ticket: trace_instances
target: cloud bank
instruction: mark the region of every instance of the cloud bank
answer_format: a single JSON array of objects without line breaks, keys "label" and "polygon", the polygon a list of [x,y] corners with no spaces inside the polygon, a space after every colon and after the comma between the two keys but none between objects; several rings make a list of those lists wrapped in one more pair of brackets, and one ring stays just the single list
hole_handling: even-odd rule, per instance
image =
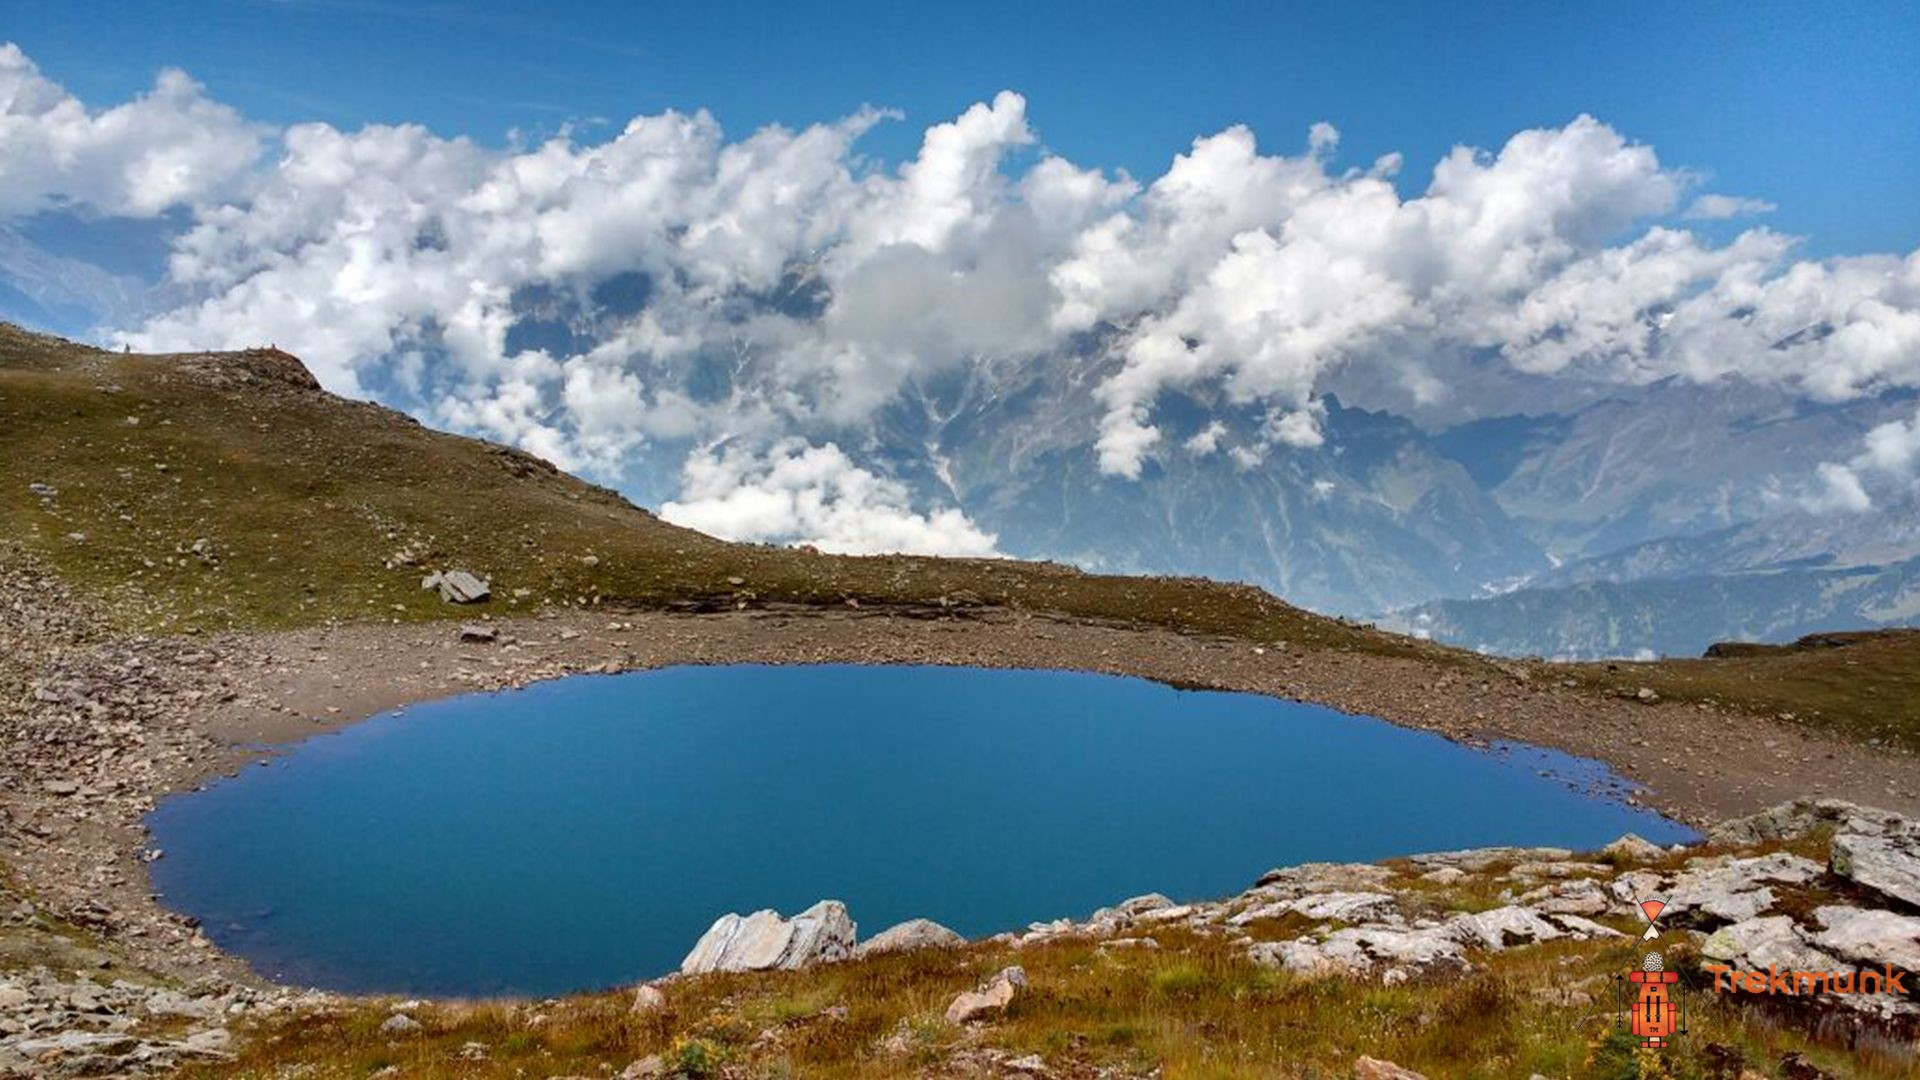
[{"label": "cloud bank", "polygon": [[938,556],[996,556],[995,537],[976,528],[959,510],[943,509],[927,514],[912,512],[907,488],[856,466],[836,445],[809,446],[801,439],[780,440],[764,456],[742,447],[705,447],[687,458],[682,499],[662,505],[664,519],[725,539],[756,542],[803,543],[830,553],[913,552]]},{"label": "cloud bank", "polygon": [[[1005,91],[925,130],[917,155],[892,169],[861,157],[860,135],[895,116],[877,109],[798,130],[772,126],[732,140],[706,112],[639,116],[602,143],[564,138],[494,149],[413,126],[300,124],[268,136],[176,71],[162,74],[150,94],[103,111],[85,108],[10,46],[0,48],[0,219],[54,206],[132,216],[185,207],[193,224],[174,241],[168,284],[181,303],[117,338],[140,349],[216,348],[272,341],[305,357],[330,389],[402,402],[429,419],[517,444],[572,467],[612,476],[652,446],[692,447],[676,514],[737,536],[992,549],[992,540],[967,523],[912,511],[887,479],[861,470],[840,450],[914,382],[979,363],[1084,364],[1097,418],[1082,435],[1105,473],[1136,478],[1157,454],[1226,452],[1240,468],[1323,445],[1321,386],[1343,364],[1384,364],[1437,395],[1426,361],[1445,353],[1481,356],[1533,375],[1623,383],[1739,375],[1829,402],[1920,385],[1920,253],[1797,260],[1792,239],[1758,226],[1719,243],[1684,226],[1765,212],[1761,200],[1691,192],[1694,178],[1592,116],[1516,134],[1495,151],[1456,147],[1416,189],[1393,154],[1360,168],[1339,163],[1339,132],[1316,124],[1295,153],[1265,151],[1244,126],[1202,136],[1147,182],[1045,151],[1021,95]],[[1175,440],[1163,430],[1162,397],[1172,391],[1265,414],[1252,436],[1209,425]],[[849,525],[839,506],[876,515],[872,528]]]}]

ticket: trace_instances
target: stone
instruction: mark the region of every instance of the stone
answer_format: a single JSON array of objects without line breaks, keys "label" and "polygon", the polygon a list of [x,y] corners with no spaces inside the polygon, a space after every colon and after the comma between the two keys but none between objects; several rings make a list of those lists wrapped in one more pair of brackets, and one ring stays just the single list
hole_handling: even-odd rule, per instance
[{"label": "stone", "polygon": [[1522,896],[1522,900],[1538,911],[1547,914],[1590,916],[1604,915],[1615,903],[1600,883],[1590,878],[1581,878],[1540,888]]},{"label": "stone", "polygon": [[1634,699],[1643,704],[1657,704],[1660,700],[1660,695],[1650,687],[1640,687],[1634,694]]},{"label": "stone", "polygon": [[1350,927],[1335,931],[1317,946],[1317,959],[1295,950],[1289,958],[1295,963],[1306,963],[1305,969],[1288,966],[1291,970],[1345,970],[1364,973],[1379,967],[1405,968],[1425,972],[1463,972],[1468,966],[1460,942],[1444,928],[1400,929],[1385,927]]},{"label": "stone", "polygon": [[1619,862],[1632,863],[1655,862],[1666,856],[1666,852],[1661,847],[1630,832],[1623,835],[1600,849],[1600,854]]},{"label": "stone", "polygon": [[1774,966],[1787,970],[1826,971],[1837,968],[1833,958],[1808,945],[1791,917],[1782,915],[1750,919],[1721,928],[1708,937],[1700,948],[1703,955],[1741,969],[1764,970]]},{"label": "stone", "polygon": [[1568,860],[1573,853],[1570,849],[1546,847],[1523,848],[1519,847],[1491,847],[1485,848],[1423,854],[1412,856],[1409,861],[1422,868],[1451,867],[1470,872],[1483,872],[1498,863],[1556,862]]},{"label": "stone", "polygon": [[0,1011],[13,1010],[32,1001],[32,995],[27,991],[21,988],[12,986],[0,986]]},{"label": "stone", "polygon": [[401,1035],[410,1034],[418,1031],[423,1027],[420,1023],[402,1011],[391,1016],[379,1026],[379,1032],[386,1035]]},{"label": "stone", "polygon": [[13,1044],[13,1050],[31,1059],[36,1059],[51,1053],[64,1055],[93,1054],[110,1055],[127,1053],[137,1048],[138,1040],[126,1034],[107,1032],[64,1031],[52,1036],[22,1040]]},{"label": "stone", "polygon": [[1466,872],[1458,868],[1446,866],[1419,875],[1420,880],[1442,885],[1449,885],[1457,883],[1463,880],[1468,876]]},{"label": "stone", "polygon": [[1176,906],[1174,901],[1160,893],[1151,893],[1128,899],[1116,906],[1115,910],[1129,917],[1136,917],[1152,912]]},{"label": "stone", "polygon": [[230,1050],[233,1042],[230,1032],[224,1028],[213,1028],[192,1033],[182,1040],[182,1045],[188,1049],[200,1054],[224,1054]]},{"label": "stone", "polygon": [[1819,876],[1823,868],[1810,860],[1781,851],[1769,855],[1740,859],[1695,859],[1662,891],[1656,888],[1644,895],[1662,897],[1668,901],[1661,918],[1675,925],[1714,925],[1751,919],[1772,907],[1777,897],[1764,883],[1807,884]]},{"label": "stone", "polygon": [[823,900],[788,920],[768,908],[743,917],[732,912],[717,919],[682,962],[681,972],[691,974],[719,971],[794,970],[820,963],[842,960],[852,955],[855,945],[856,926],[841,901]]},{"label": "stone", "polygon": [[1880,835],[1912,825],[1899,815],[1841,800],[1808,798],[1790,801],[1749,816],[1720,823],[1709,830],[1708,839],[1715,844],[1738,845],[1803,838],[1821,826],[1834,826],[1836,831]]},{"label": "stone", "polygon": [[1394,905],[1394,898],[1388,894],[1367,892],[1335,892],[1308,895],[1286,905],[1287,910],[1311,919],[1322,920],[1335,920],[1352,923],[1369,921],[1391,913]]},{"label": "stone", "polygon": [[58,796],[69,796],[75,794],[79,791],[79,784],[71,780],[50,780],[43,783],[42,788],[47,794]]},{"label": "stone", "polygon": [[490,597],[490,586],[488,582],[465,570],[456,569],[429,575],[422,581],[422,589],[436,589],[444,602],[459,604],[481,603]]},{"label": "stone", "polygon": [[1353,1080],[1427,1080],[1423,1075],[1404,1068],[1394,1063],[1364,1056],[1356,1060],[1353,1067]]},{"label": "stone", "polygon": [[857,946],[854,954],[861,957],[884,953],[963,945],[965,939],[954,931],[936,922],[925,919],[912,919],[893,926]]},{"label": "stone", "polygon": [[660,1010],[666,1006],[667,1000],[663,991],[651,984],[641,984],[636,989],[630,1012],[634,1014],[643,1014]]},{"label": "stone", "polygon": [[1380,887],[1395,876],[1392,868],[1373,864],[1351,863],[1306,863],[1294,866],[1270,870],[1255,882],[1256,889],[1292,889],[1294,896],[1301,892],[1352,891]]},{"label": "stone", "polygon": [[1003,1063],[1003,1068],[1009,1071],[1032,1076],[1044,1076],[1048,1074],[1048,1069],[1043,1058],[1037,1054],[1029,1054],[1022,1057],[1011,1059]]},{"label": "stone", "polygon": [[1515,904],[1483,912],[1458,915],[1448,921],[1446,926],[1451,935],[1465,945],[1497,951],[1519,944],[1553,940],[1567,936],[1565,932],[1530,909]]},{"label": "stone", "polygon": [[460,641],[466,643],[490,644],[498,641],[498,632],[492,627],[478,622],[461,625],[458,636]]},{"label": "stone", "polygon": [[961,1025],[998,1015],[1023,994],[1029,982],[1024,969],[1018,966],[1011,966],[1001,970],[982,983],[978,989],[960,993],[948,1007],[945,1015],[949,1023]]},{"label": "stone", "polygon": [[1815,909],[1812,916],[1823,929],[1812,935],[1812,942],[1820,948],[1853,962],[1868,965],[1888,965],[1920,973],[1920,919],[1886,911],[1840,906],[1822,906]]},{"label": "stone", "polygon": [[667,1072],[664,1061],[660,1055],[654,1054],[638,1059],[630,1064],[619,1074],[620,1080],[650,1080],[650,1078],[666,1076]]},{"label": "stone", "polygon": [[1834,837],[1831,849],[1831,867],[1835,873],[1882,894],[1920,908],[1920,834],[1889,832],[1883,835],[1846,832]]}]

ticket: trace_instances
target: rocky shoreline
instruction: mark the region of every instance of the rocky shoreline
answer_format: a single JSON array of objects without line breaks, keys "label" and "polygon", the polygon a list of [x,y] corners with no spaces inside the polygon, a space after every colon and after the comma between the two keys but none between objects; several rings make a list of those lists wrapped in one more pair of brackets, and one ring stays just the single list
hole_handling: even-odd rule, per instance
[{"label": "rocky shoreline", "polygon": [[[271,634],[165,639],[115,637],[85,604],[25,559],[0,560],[0,720],[0,857],[14,877],[0,884],[0,940],[40,943],[11,949],[0,995],[0,1053],[21,1056],[20,1046],[77,1061],[107,1057],[128,1069],[163,1067],[193,1055],[221,1055],[225,1020],[317,1006],[321,999],[266,985],[150,894],[145,865],[165,854],[148,848],[141,820],[158,799],[261,759],[260,745],[298,739],[431,696],[511,687],[573,673],[716,662],[883,662],[1079,668],[1318,701],[1477,743],[1509,738],[1604,758],[1649,788],[1642,801],[1696,824],[1780,801],[1809,787],[1914,813],[1920,770],[1913,756],[1856,746],[1790,725],[1692,707],[1595,698],[1524,676],[1467,686],[1423,663],[1212,639],[995,612],[929,618],[870,612],[827,614],[766,611],[697,615],[581,610],[486,623],[489,635],[462,635],[453,624],[359,624]],[[1267,952],[1279,968],[1362,968],[1402,947],[1440,961],[1493,936],[1595,933],[1572,908],[1434,927],[1400,927],[1400,939],[1362,919],[1341,939]],[[1229,926],[1249,908],[1167,905],[1027,934],[1099,932],[1121,942],[1137,921]],[[1290,904],[1328,892],[1312,882],[1277,878],[1237,901]],[[71,941],[76,930],[103,946],[53,952],[92,965],[79,974],[32,962],[48,940]],[[198,1017],[147,1009],[146,1000],[190,986]],[[1343,891],[1364,897],[1367,872],[1355,871]],[[1743,753],[1725,752],[1728,737],[1740,738]],[[40,1043],[85,1034],[73,1045]]]}]

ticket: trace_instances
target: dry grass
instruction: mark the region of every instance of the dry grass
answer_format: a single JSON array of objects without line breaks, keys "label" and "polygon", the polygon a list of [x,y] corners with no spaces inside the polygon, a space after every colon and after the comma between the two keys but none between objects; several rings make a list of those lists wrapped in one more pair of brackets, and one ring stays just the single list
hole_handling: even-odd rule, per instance
[{"label": "dry grass", "polygon": [[[851,1078],[962,1074],[990,1048],[1006,1056],[1042,1055],[1054,1076],[1146,1075],[1157,1067],[1168,1080],[1237,1077],[1341,1077],[1361,1054],[1392,1060],[1433,1077],[1706,1076],[1731,1056],[1764,1068],[1794,1052],[1843,1076],[1910,1076],[1911,1061],[1820,1042],[1806,1026],[1746,1011],[1698,993],[1688,1035],[1665,1058],[1644,1058],[1613,1031],[1610,979],[1637,958],[1636,943],[1547,945],[1486,957],[1483,969],[1463,980],[1393,986],[1342,978],[1306,980],[1258,967],[1225,942],[1168,933],[1164,949],[1098,952],[1089,944],[1057,944],[1018,951],[990,947],[852,962],[811,972],[709,977],[670,984],[666,1010],[630,1016],[624,992],[551,1002],[434,1005],[412,1013],[426,1028],[413,1036],[390,1037],[379,1032],[389,1006],[373,1002],[325,1018],[265,1028],[237,1062],[188,1073],[196,1077],[271,1076],[364,1077],[391,1066],[404,1078],[607,1075],[650,1053],[681,1067],[682,1075]],[[1009,962],[1024,965],[1033,987],[999,1022],[968,1030],[947,1025],[941,1015],[951,996]]]}]

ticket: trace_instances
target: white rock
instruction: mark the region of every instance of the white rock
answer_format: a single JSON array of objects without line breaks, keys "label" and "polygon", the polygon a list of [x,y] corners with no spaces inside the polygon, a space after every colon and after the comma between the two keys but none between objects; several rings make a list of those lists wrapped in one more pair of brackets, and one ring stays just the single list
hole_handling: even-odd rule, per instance
[{"label": "white rock", "polygon": [[490,587],[488,582],[465,570],[456,569],[431,575],[422,582],[423,588],[436,588],[444,602],[460,604],[478,603],[490,598]]},{"label": "white rock", "polygon": [[1153,911],[1174,907],[1175,902],[1162,894],[1152,893],[1127,899],[1114,907],[1116,911],[1131,917],[1137,917]]},{"label": "white rock", "polygon": [[988,1018],[1001,1012],[1024,992],[1028,984],[1024,968],[1012,966],[998,972],[987,980],[975,991],[962,992],[953,1000],[945,1014],[949,1023],[963,1024]]},{"label": "white rock", "polygon": [[1566,936],[1565,932],[1530,909],[1513,905],[1484,912],[1458,915],[1447,921],[1447,928],[1462,944],[1497,951],[1514,945],[1553,940]]},{"label": "white rock", "polygon": [[1701,947],[1702,955],[1745,969],[1763,970],[1775,966],[1789,970],[1826,971],[1836,968],[1835,960],[1808,945],[1791,917],[1783,915],[1751,919],[1721,928],[1708,937]]},{"label": "white rock", "polygon": [[1814,918],[1824,929],[1812,935],[1812,940],[1818,947],[1855,962],[1871,965],[1886,964],[1920,973],[1920,919],[1880,910],[1871,910],[1842,906],[1821,906],[1814,911]]},{"label": "white rock", "polygon": [[823,900],[788,920],[769,909],[746,916],[730,913],[716,920],[683,961],[680,971],[689,974],[717,971],[794,970],[817,963],[837,961],[851,956],[855,945],[856,926],[841,901]]},{"label": "white rock", "polygon": [[383,1034],[394,1035],[409,1034],[420,1030],[422,1025],[404,1012],[394,1014],[381,1024],[378,1030]]},{"label": "white rock", "polygon": [[1593,916],[1606,914],[1615,904],[1603,886],[1593,879],[1581,878],[1540,888],[1522,896],[1522,900],[1542,913]]},{"label": "white rock", "polygon": [[1618,860],[1636,863],[1657,861],[1665,857],[1666,852],[1661,847],[1646,840],[1633,833],[1627,833],[1603,847],[1600,853]]},{"label": "white rock", "polygon": [[1891,832],[1877,836],[1860,833],[1842,833],[1834,837],[1831,849],[1831,864],[1835,873],[1909,905],[1920,906],[1920,834]]},{"label": "white rock", "polygon": [[965,940],[961,935],[938,923],[927,919],[912,919],[890,927],[855,948],[855,956],[865,956],[883,953],[960,945]]},{"label": "white rock", "polygon": [[223,1028],[215,1028],[191,1033],[181,1043],[188,1049],[197,1053],[208,1054],[223,1054],[230,1050],[233,1041],[230,1032]]},{"label": "white rock", "polygon": [[1783,852],[1743,859],[1694,859],[1663,892],[1655,890],[1647,895],[1663,897],[1668,902],[1662,917],[1678,924],[1703,921],[1711,922],[1739,922],[1751,919],[1773,906],[1777,897],[1764,883],[1804,884],[1817,878],[1824,868],[1809,860]]},{"label": "white rock", "polygon": [[1311,894],[1285,905],[1288,910],[1308,918],[1322,920],[1336,920],[1352,923],[1369,921],[1392,912],[1395,898],[1388,894],[1369,892],[1335,892]]},{"label": "white rock", "polygon": [[643,983],[636,988],[634,999],[630,1007],[630,1012],[634,1014],[645,1014],[664,1008],[667,1002],[664,992],[654,985]]},{"label": "white rock", "polygon": [[1800,799],[1779,805],[1753,815],[1721,823],[1710,830],[1709,839],[1714,843],[1738,845],[1774,840],[1797,839],[1824,825],[1836,825],[1836,831],[1876,835],[1911,826],[1911,822],[1899,815],[1835,799]]}]

